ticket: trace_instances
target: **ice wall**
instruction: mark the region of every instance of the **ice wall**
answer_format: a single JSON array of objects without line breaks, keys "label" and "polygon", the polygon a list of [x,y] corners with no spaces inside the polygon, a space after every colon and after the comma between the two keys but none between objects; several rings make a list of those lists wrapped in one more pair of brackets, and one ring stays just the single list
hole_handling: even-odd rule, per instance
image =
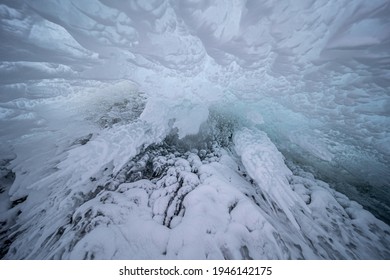
[{"label": "ice wall", "polygon": [[[68,81],[128,79],[134,82],[151,97],[165,99],[168,107],[179,105],[186,100],[204,112],[210,104],[225,103],[247,112],[248,108],[263,117],[263,127],[280,147],[302,162],[310,158],[309,166],[315,162],[326,168],[328,177],[344,177],[355,184],[372,185],[380,190],[389,185],[389,77],[390,24],[388,16],[390,8],[387,0],[365,1],[217,1],[103,1],[5,1],[0,5],[1,21],[1,86],[1,101],[6,102],[20,98],[35,99],[37,84],[48,79],[64,84]],[[2,104],[2,120],[10,119],[10,110],[16,109]],[[177,126],[183,129],[183,136],[187,133],[179,120]],[[56,94],[65,94],[57,85]],[[198,123],[206,118],[198,116]]]},{"label": "ice wall", "polygon": [[[373,210],[381,218],[390,220],[388,188],[390,184],[390,98],[390,5],[387,0],[357,1],[338,0],[324,1],[305,0],[273,1],[235,0],[213,1],[199,0],[165,1],[161,0],[39,1],[8,0],[0,3],[0,131],[2,158],[12,158],[12,153],[18,150],[18,142],[31,137],[36,129],[45,128],[49,136],[41,135],[31,143],[51,142],[54,147],[39,160],[50,158],[56,151],[49,131],[55,131],[60,146],[70,140],[65,137],[70,130],[79,138],[85,130],[80,118],[93,118],[93,110],[106,104],[112,104],[127,92],[142,91],[147,101],[139,119],[151,127],[130,126],[130,130],[151,131],[147,139],[131,139],[140,145],[160,140],[170,128],[176,128],[180,138],[196,133],[208,117],[210,108],[217,108],[239,118],[242,123],[249,123],[266,132],[284,156],[309,170]],[[23,151],[26,159],[34,152]],[[68,127],[59,133],[58,126]]]}]

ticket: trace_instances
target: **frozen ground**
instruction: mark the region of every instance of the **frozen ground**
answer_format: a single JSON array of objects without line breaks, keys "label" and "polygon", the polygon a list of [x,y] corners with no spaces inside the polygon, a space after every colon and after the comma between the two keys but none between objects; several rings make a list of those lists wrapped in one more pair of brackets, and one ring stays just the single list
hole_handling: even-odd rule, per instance
[{"label": "frozen ground", "polygon": [[214,1],[25,1],[16,0],[0,2],[0,257],[7,259],[390,259],[390,124],[389,120],[390,108],[390,5],[387,0],[351,1]]}]

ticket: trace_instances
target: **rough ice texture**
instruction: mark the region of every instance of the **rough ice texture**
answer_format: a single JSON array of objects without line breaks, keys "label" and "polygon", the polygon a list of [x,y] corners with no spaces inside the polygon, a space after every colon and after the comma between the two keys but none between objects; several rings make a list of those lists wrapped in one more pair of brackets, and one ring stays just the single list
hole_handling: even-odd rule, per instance
[{"label": "rough ice texture", "polygon": [[[15,207],[21,211],[16,220],[17,229],[9,231],[16,236],[4,257],[8,259],[37,259],[259,259],[386,259],[390,257],[389,238],[390,227],[377,219],[358,204],[330,188],[326,183],[317,180],[311,175],[291,164],[294,173],[286,166],[280,153],[264,133],[245,129],[234,134],[235,145],[239,155],[214,143],[206,149],[185,152],[167,140],[158,145],[152,145],[128,161],[119,172],[114,172],[112,164],[107,164],[104,169],[97,171],[87,180],[82,179],[88,172],[75,172],[63,168],[44,179],[68,177],[66,182],[54,182],[38,181],[43,187],[30,192],[26,201],[5,212],[10,215]],[[91,156],[84,153],[82,157],[69,154],[67,160],[81,167]],[[85,152],[92,151],[87,147],[95,145],[92,140],[80,147],[86,147]],[[81,156],[83,149],[76,149]]]},{"label": "rough ice texture", "polygon": [[[387,0],[277,1],[228,0],[220,1],[108,1],[40,1],[17,0],[0,3],[0,234],[1,256],[7,258],[389,258],[389,227],[376,218],[390,223],[390,155],[389,104],[390,6]],[[378,218],[362,208],[361,204]]]}]

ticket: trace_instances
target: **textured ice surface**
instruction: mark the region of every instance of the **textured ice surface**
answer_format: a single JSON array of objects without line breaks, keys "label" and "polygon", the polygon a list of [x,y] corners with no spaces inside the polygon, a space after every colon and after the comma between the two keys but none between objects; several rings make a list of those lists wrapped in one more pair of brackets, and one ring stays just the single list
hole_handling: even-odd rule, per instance
[{"label": "textured ice surface", "polygon": [[218,1],[110,1],[30,1],[15,0],[0,2],[0,234],[1,256],[7,258],[268,258],[389,258],[390,197],[387,190],[390,185],[390,132],[389,128],[390,56],[390,6],[387,0],[277,1],[230,0]]}]

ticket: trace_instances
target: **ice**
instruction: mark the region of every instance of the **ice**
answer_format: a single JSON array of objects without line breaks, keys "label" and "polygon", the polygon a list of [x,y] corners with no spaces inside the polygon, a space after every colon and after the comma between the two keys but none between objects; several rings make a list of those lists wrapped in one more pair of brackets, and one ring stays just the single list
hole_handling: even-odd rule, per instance
[{"label": "ice", "polygon": [[386,0],[277,1],[225,0],[216,2],[187,0],[119,1],[98,0],[90,1],[3,1],[0,6],[0,257],[6,259],[390,259],[390,197],[387,190],[390,184],[389,71],[390,6]]},{"label": "ice", "polygon": [[270,195],[272,200],[276,202],[280,201],[281,203],[280,207],[286,214],[292,223],[299,229],[299,226],[296,222],[293,214],[289,208],[293,207],[297,202],[297,204],[301,203],[302,207],[305,207],[291,190],[288,181],[288,177],[292,175],[290,170],[285,166],[283,157],[265,134],[261,132],[244,130],[236,133],[234,140],[237,153],[241,156],[241,160],[250,177],[263,189]]}]

